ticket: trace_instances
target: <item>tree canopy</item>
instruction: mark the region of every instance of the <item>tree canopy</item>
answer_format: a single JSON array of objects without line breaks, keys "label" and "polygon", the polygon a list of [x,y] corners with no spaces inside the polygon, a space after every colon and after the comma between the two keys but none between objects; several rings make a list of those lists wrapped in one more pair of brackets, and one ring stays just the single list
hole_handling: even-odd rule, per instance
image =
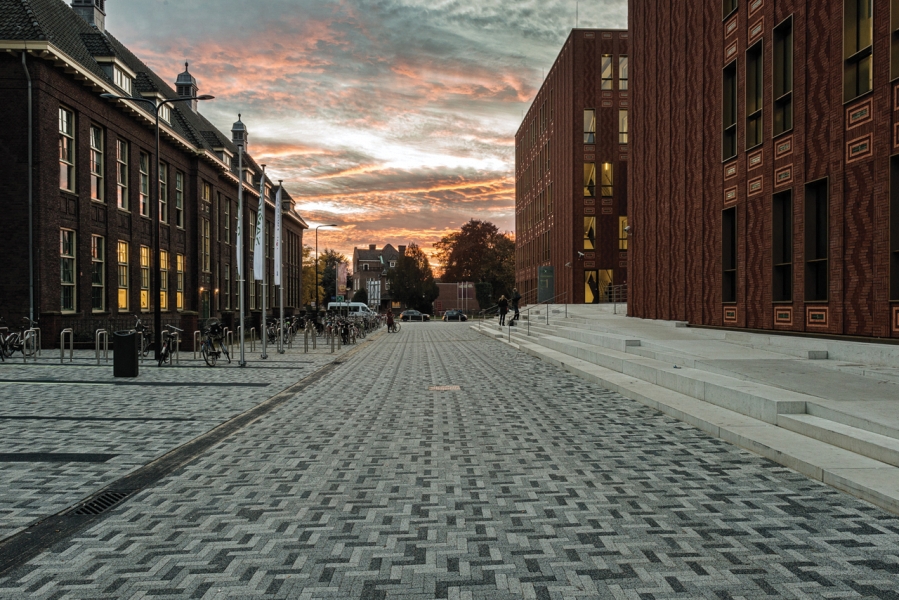
[{"label": "tree canopy", "polygon": [[323,306],[326,306],[336,294],[337,264],[342,263],[349,264],[349,259],[344,255],[332,249],[325,249],[319,256],[319,282],[321,290],[321,294],[320,298]]},{"label": "tree canopy", "polygon": [[509,296],[515,283],[514,268],[515,241],[510,235],[501,233],[494,223],[472,219],[462,227],[460,231],[447,235],[434,245],[437,250],[437,255],[444,267],[442,282],[483,282],[491,284],[493,294]]},{"label": "tree canopy", "polygon": [[412,243],[407,246],[404,254],[400,255],[396,268],[388,271],[387,282],[391,297],[409,307],[425,313],[430,313],[432,304],[440,294],[437,286],[427,257],[417,244]]}]

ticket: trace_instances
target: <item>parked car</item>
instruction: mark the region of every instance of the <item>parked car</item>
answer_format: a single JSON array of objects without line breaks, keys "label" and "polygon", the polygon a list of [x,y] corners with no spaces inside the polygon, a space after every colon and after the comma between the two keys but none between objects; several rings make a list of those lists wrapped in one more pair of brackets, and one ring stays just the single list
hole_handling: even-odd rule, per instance
[{"label": "parked car", "polygon": [[410,310],[402,311],[400,317],[402,321],[430,321],[430,316],[422,313],[416,310]]},{"label": "parked car", "polygon": [[460,310],[453,309],[445,312],[443,316],[443,321],[458,321],[462,322],[467,321],[467,316]]}]

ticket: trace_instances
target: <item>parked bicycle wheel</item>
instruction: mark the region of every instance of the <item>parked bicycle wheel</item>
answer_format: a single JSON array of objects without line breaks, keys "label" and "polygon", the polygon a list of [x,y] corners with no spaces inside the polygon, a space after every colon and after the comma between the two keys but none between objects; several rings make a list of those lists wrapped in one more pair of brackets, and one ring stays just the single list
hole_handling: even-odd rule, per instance
[{"label": "parked bicycle wheel", "polygon": [[158,365],[161,366],[164,364],[171,364],[171,353],[169,350],[168,342],[166,340],[163,344],[159,357]]},{"label": "parked bicycle wheel", "polygon": [[207,340],[202,343],[201,348],[201,353],[207,365],[211,367],[215,366],[217,361],[217,357],[212,347],[210,342]]},{"label": "parked bicycle wheel", "polygon": [[150,341],[150,337],[145,331],[142,340],[142,347],[140,351],[144,357],[148,356],[150,349],[151,344]]},{"label": "parked bicycle wheel", "polygon": [[36,351],[36,339],[32,336],[26,336],[22,344],[22,352],[26,357],[30,357],[34,355]]},{"label": "parked bicycle wheel", "polygon": [[221,351],[221,352],[226,358],[229,365],[231,361],[229,352],[226,345],[225,346],[224,341],[220,340],[219,343]]}]

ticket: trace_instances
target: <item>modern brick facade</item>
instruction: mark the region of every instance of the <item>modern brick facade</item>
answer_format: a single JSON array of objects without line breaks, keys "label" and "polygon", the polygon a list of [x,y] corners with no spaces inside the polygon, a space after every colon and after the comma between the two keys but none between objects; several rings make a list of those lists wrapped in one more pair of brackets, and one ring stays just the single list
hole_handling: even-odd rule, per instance
[{"label": "modern brick facade", "polygon": [[629,212],[631,217],[629,314],[644,318],[685,320],[696,324],[858,336],[899,337],[899,161],[899,62],[894,57],[899,49],[899,3],[895,0],[752,0],[644,2],[630,0],[629,13],[634,73],[631,97],[633,104]]},{"label": "modern brick facade", "polygon": [[[153,98],[174,98],[197,93],[197,83],[186,69],[178,78],[178,92],[152,72],[106,31],[88,23],[61,0],[32,0],[6,3],[0,22],[0,77],[0,106],[7,119],[0,131],[0,168],[5,186],[0,234],[9,244],[0,285],[0,312],[13,327],[29,312],[28,75],[32,83],[33,130],[34,306],[46,344],[58,340],[60,328],[73,327],[80,336],[103,322],[125,327],[138,314],[148,326],[154,304],[148,281],[153,271],[153,226],[149,210],[155,152],[154,116],[142,103],[102,99],[100,93]],[[173,103],[168,121],[160,121],[161,198],[166,209],[160,232],[164,323],[181,324],[191,333],[198,319],[215,316],[231,325],[236,322],[238,302],[237,247],[238,150],[228,134],[221,133],[197,111],[196,101]],[[284,219],[285,303],[292,313],[300,304],[303,219],[291,209]],[[261,168],[245,153],[245,232],[253,232],[252,216],[258,211]],[[275,183],[266,178],[268,283],[272,281]],[[248,285],[248,313],[258,312],[259,295]],[[246,235],[244,244],[248,271],[252,268],[252,237]],[[82,2],[86,11],[102,10],[102,3]],[[274,305],[275,286],[269,288],[268,308]],[[27,76],[21,59],[26,51]],[[71,145],[71,152],[60,150],[63,144]]]},{"label": "modern brick facade", "polygon": [[[605,297],[607,285],[627,283],[627,242],[620,233],[627,223],[628,103],[628,35],[627,31],[574,29],[569,36],[537,95],[516,135],[516,283],[526,303],[556,297],[558,302],[585,303],[598,302]],[[538,292],[540,270],[552,272],[554,284]]]}]

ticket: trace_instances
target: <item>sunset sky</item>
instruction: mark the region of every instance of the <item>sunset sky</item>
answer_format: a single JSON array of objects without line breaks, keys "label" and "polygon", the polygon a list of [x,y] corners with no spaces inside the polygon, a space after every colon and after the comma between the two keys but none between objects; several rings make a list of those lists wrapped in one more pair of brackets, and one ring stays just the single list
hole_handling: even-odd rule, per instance
[{"label": "sunset sky", "polygon": [[249,151],[274,179],[282,179],[309,224],[338,223],[339,230],[319,230],[319,250],[332,247],[351,257],[354,246],[417,243],[430,253],[434,242],[472,218],[491,221],[505,231],[514,231],[514,136],[523,116],[579,14],[580,27],[626,28],[626,0],[594,0],[576,5],[575,0],[252,0],[144,0],[140,1],[109,0],[106,4],[108,30],[166,80],[173,82],[187,60],[203,94],[214,94],[217,100],[202,103],[201,112],[226,133],[241,112],[249,131]]}]

